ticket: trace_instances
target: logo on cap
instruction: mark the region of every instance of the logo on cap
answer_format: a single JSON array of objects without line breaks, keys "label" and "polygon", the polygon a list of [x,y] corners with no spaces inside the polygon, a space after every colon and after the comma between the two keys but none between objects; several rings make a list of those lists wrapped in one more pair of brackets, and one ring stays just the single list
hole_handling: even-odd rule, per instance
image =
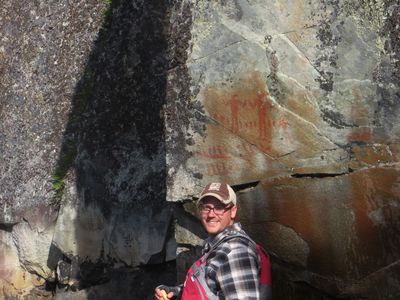
[{"label": "logo on cap", "polygon": [[208,190],[214,190],[219,191],[221,186],[221,183],[211,183],[209,186]]}]

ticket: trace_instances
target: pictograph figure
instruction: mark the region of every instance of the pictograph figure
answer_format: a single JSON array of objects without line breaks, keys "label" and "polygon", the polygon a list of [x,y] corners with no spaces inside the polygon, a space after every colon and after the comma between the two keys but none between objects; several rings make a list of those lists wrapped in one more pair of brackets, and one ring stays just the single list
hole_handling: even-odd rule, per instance
[{"label": "pictograph figure", "polygon": [[251,106],[257,111],[258,117],[258,124],[259,130],[258,137],[261,139],[267,139],[270,135],[269,131],[272,127],[271,121],[269,117],[269,111],[271,107],[271,105],[267,102],[266,101],[266,94],[263,92],[259,92],[256,98],[252,103]]},{"label": "pictograph figure", "polygon": [[224,101],[224,104],[230,106],[231,116],[231,129],[233,133],[237,134],[239,131],[239,110],[240,100],[239,100],[237,95],[233,95],[231,99],[227,101]]}]

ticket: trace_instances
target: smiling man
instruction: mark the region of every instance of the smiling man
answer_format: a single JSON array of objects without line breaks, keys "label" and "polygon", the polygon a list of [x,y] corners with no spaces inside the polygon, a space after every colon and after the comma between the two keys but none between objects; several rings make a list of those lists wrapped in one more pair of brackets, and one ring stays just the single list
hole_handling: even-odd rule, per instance
[{"label": "smiling man", "polygon": [[202,223],[209,236],[213,237],[225,230],[228,226],[233,225],[237,213],[236,196],[233,190],[229,185],[222,183],[209,183],[203,191],[198,201],[198,206]]},{"label": "smiling man", "polygon": [[187,273],[184,285],[174,287],[158,286],[155,291],[155,298],[159,300],[174,299],[188,300],[205,299],[251,299],[268,299],[262,284],[260,286],[261,262],[260,257],[256,249],[256,244],[242,229],[240,223],[235,222],[237,211],[237,200],[235,192],[228,184],[219,182],[217,183],[209,183],[202,192],[197,203],[202,224],[209,236],[204,243],[202,257],[194,263]]}]

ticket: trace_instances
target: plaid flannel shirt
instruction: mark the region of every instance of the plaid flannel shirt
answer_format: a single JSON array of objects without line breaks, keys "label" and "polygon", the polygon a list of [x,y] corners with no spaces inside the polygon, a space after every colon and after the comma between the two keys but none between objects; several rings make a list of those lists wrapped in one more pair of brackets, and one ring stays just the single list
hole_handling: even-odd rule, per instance
[{"label": "plaid flannel shirt", "polygon": [[[251,242],[243,238],[233,238],[219,244],[216,248],[212,250],[207,259],[206,268],[206,280],[209,287],[212,291],[218,295],[222,295],[222,299],[237,300],[249,299],[247,300],[260,299],[259,282],[259,275],[260,269],[258,255],[254,247],[250,244]],[[224,238],[229,235],[235,234],[235,230],[245,234],[241,227],[240,223],[235,223],[227,228],[212,239],[206,239],[203,249],[203,254],[205,254]]]}]

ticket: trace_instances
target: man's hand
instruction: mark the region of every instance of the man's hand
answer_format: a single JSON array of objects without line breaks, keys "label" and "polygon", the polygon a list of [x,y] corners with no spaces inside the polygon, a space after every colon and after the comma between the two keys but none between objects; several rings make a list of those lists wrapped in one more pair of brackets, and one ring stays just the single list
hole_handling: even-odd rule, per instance
[{"label": "man's hand", "polygon": [[172,292],[167,293],[164,289],[156,288],[155,291],[155,299],[160,300],[167,300],[172,299],[173,296],[174,298],[174,293]]}]

